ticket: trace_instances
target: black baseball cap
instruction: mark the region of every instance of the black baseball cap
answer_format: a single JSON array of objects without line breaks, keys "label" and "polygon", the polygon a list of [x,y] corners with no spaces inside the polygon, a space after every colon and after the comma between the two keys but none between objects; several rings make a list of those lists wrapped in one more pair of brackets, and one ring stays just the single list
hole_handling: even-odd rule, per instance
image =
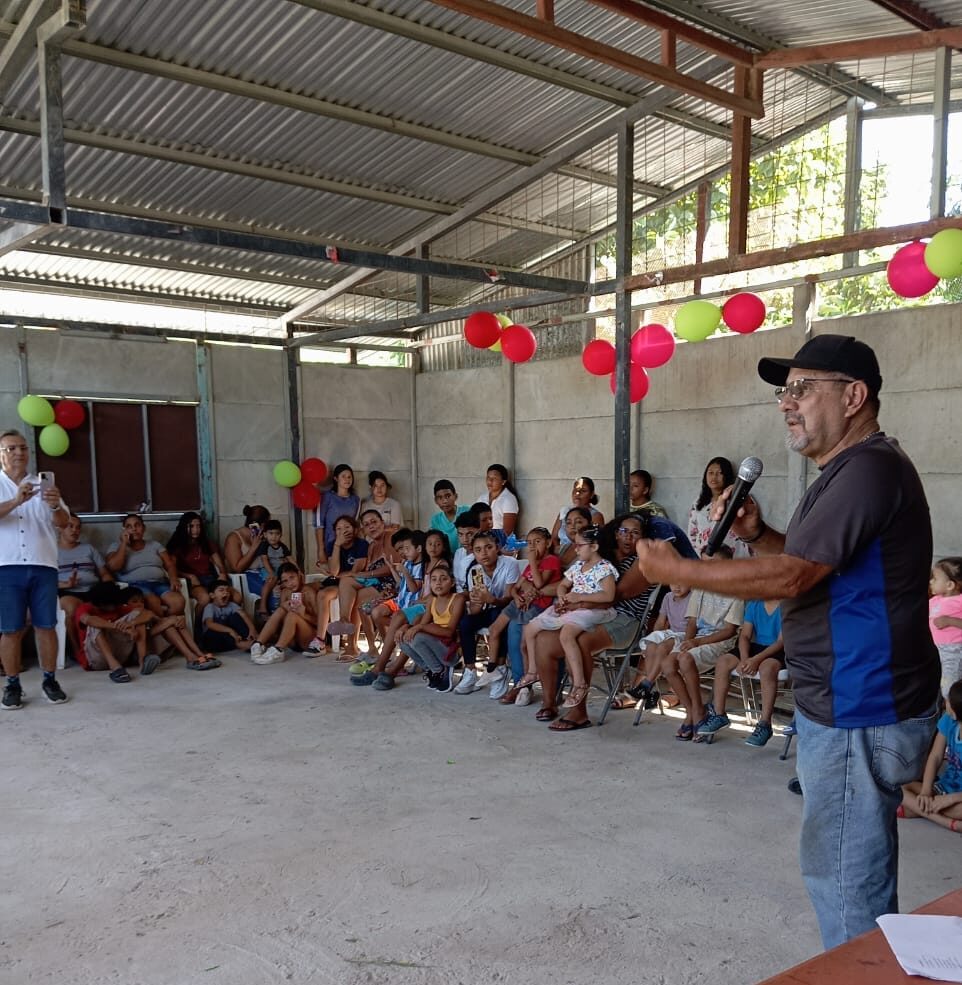
[{"label": "black baseball cap", "polygon": [[864,381],[872,392],[877,394],[883,384],[877,359],[872,348],[853,337],[830,334],[816,335],[803,345],[792,359],[774,358],[762,358],[758,364],[758,371],[761,378],[767,382],[777,386],[785,385],[790,368],[811,369],[840,373],[856,380]]}]

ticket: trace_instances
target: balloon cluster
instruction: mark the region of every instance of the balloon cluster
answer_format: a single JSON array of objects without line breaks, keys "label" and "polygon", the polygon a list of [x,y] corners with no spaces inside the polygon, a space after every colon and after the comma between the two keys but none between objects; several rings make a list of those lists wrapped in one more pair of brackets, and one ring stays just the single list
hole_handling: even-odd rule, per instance
[{"label": "balloon cluster", "polygon": [[465,321],[463,331],[465,340],[472,346],[479,349],[486,349],[501,353],[505,358],[515,363],[527,362],[534,356],[537,349],[537,341],[533,332],[526,326],[512,323],[508,316],[482,311],[471,314]]},{"label": "balloon cluster", "polygon": [[27,425],[42,428],[38,438],[39,447],[47,456],[58,457],[66,453],[70,445],[68,431],[78,428],[85,422],[85,411],[82,404],[73,400],[60,400],[54,406],[45,398],[33,395],[26,395],[18,403],[17,411],[20,417]]},{"label": "balloon cluster", "polygon": [[914,241],[900,248],[888,263],[886,270],[887,281],[894,293],[904,298],[919,298],[930,292],[938,284],[940,279],[954,279],[962,276],[962,228],[947,228],[936,233],[928,243]]},{"label": "balloon cluster", "polygon": [[316,485],[324,481],[328,473],[327,463],[318,458],[307,458],[299,466],[291,460],[281,460],[273,467],[273,476],[278,485],[290,489],[293,506],[301,510],[313,510],[320,504],[321,494]]},{"label": "balloon cluster", "polygon": [[[651,324],[642,327],[633,334],[630,343],[629,394],[630,403],[636,403],[647,395],[650,384],[647,369],[661,366],[668,362],[674,353],[675,339],[665,325]],[[594,339],[586,345],[582,354],[582,362],[585,369],[593,375],[603,376],[608,375],[611,392],[615,394],[617,386],[617,360],[615,347],[608,340]]]},{"label": "balloon cluster", "polygon": [[675,317],[674,327],[676,336],[690,342],[702,341],[713,334],[721,321],[732,331],[741,334],[749,334],[757,330],[764,322],[767,312],[764,302],[755,293],[741,292],[728,299],[722,307],[705,300],[692,300],[681,306]]}]

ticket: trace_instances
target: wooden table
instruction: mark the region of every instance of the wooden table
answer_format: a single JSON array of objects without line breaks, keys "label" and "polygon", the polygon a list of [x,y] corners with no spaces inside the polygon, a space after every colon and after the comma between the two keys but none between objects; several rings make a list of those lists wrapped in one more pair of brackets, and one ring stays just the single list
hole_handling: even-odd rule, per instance
[{"label": "wooden table", "polygon": [[[909,985],[917,985],[936,980],[907,975],[898,963],[881,930],[875,929],[764,981],[758,985]],[[962,889],[958,889],[912,912],[921,914],[962,916]]]}]

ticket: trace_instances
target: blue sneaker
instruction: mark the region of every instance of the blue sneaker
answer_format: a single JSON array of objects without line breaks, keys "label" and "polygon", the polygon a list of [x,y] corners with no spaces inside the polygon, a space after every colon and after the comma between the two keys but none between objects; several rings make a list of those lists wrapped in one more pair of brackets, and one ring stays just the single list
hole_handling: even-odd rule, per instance
[{"label": "blue sneaker", "polygon": [[699,723],[695,730],[698,735],[713,735],[722,729],[730,726],[730,720],[727,715],[720,715],[714,712],[709,714],[703,722]]},{"label": "blue sneaker", "polygon": [[356,686],[372,686],[379,676],[370,670],[359,676],[351,676],[349,679],[351,683]]},{"label": "blue sneaker", "polygon": [[375,690],[384,691],[392,689],[395,687],[395,680],[390,674],[384,673],[379,673],[373,683],[373,687]]},{"label": "blue sneaker", "polygon": [[759,722],[756,726],[751,735],[745,739],[745,744],[755,747],[764,747],[773,736],[773,729],[769,722]]},{"label": "blue sneaker", "polygon": [[791,736],[797,735],[797,729],[794,717],[791,722],[783,729],[782,735],[786,737]]}]

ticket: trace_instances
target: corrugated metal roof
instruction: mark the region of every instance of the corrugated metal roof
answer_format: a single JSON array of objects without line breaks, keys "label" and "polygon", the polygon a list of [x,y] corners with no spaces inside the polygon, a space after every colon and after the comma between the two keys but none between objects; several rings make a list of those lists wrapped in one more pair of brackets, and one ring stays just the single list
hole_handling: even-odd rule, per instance
[{"label": "corrugated metal roof", "polygon": [[[521,270],[610,228],[615,214],[615,175],[615,141],[605,139],[561,169],[525,183],[523,165],[502,157],[520,154],[533,161],[620,111],[617,104],[311,8],[324,0],[138,0],[101,0],[90,5],[88,26],[63,62],[67,127],[125,142],[148,155],[68,143],[67,186],[69,200],[134,214],[274,232],[280,235],[390,250],[507,175],[519,174],[519,190],[431,241],[432,256]],[[352,273],[348,268],[289,257],[219,250],[178,242],[159,242],[67,229],[0,259],[0,278],[171,295],[206,304],[219,302],[281,309],[294,306]],[[868,0],[817,0],[804,4],[737,0],[655,2],[709,29],[761,47],[907,34],[911,25]],[[731,112],[700,98],[678,94],[664,116],[646,117],[635,126],[636,180],[671,190],[683,188],[726,163]],[[641,98],[656,87],[642,78],[421,0],[383,0],[357,4]],[[771,71],[766,78],[766,117],[752,124],[758,142],[776,139],[843,107],[850,89],[808,71]],[[131,53],[166,62],[223,77],[275,88],[281,103],[298,94],[379,117],[377,128],[107,63]],[[414,311],[414,277],[383,273],[313,312],[310,319],[340,324],[401,317]],[[644,58],[659,59],[659,33],[587,3],[559,4],[556,23]],[[934,55],[924,52],[836,66],[904,103],[924,103],[931,96]],[[39,139],[6,131],[0,139],[0,184],[5,194],[37,199],[40,192]],[[36,74],[32,66],[3,97],[3,112],[33,125],[40,116]],[[489,296],[491,290],[468,281],[432,279],[433,302],[455,305]],[[273,168],[279,177],[340,181],[347,195],[220,169]],[[925,9],[947,23],[962,24],[962,0],[926,0]],[[149,157],[152,150],[206,154],[207,167]],[[679,69],[702,65],[708,56],[690,44],[678,44]],[[962,58],[953,63],[953,93],[962,93]],[[396,131],[409,124],[429,129],[424,140]],[[408,195],[414,207],[370,199]],[[530,0],[509,0],[505,6],[530,14]],[[711,82],[729,88],[732,72],[724,69]]]}]

